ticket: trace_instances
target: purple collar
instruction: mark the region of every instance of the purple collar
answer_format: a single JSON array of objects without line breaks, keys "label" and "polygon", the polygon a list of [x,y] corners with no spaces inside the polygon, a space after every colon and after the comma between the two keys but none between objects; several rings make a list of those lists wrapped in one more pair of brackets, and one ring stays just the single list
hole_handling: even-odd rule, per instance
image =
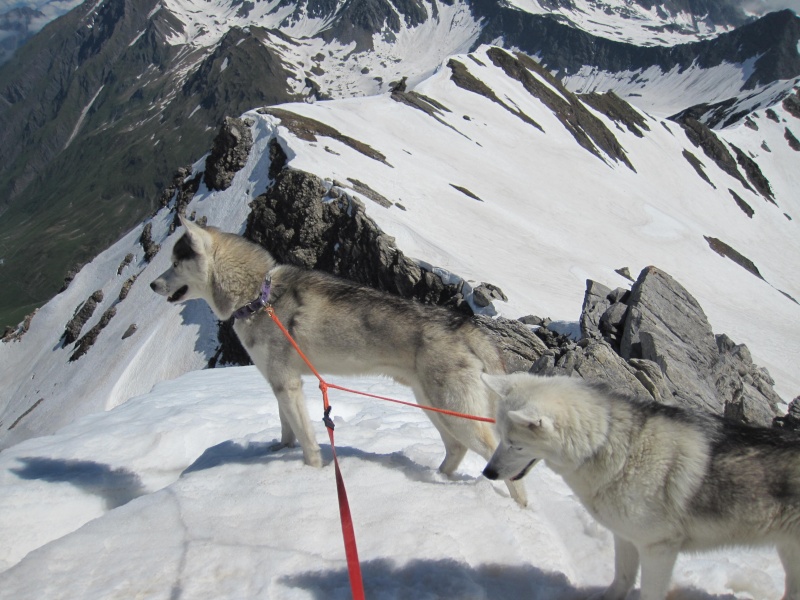
[{"label": "purple collar", "polygon": [[240,319],[249,317],[267,306],[270,294],[271,282],[271,277],[268,272],[267,274],[261,288],[261,292],[258,297],[235,311],[232,315],[234,319]]}]

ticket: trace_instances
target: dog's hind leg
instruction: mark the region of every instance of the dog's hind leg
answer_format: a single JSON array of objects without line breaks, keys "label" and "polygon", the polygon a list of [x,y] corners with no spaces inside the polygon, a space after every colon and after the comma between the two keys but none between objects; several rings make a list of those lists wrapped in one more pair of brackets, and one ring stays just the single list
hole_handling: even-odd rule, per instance
[{"label": "dog's hind leg", "polygon": [[322,464],[320,449],[315,437],[312,425],[308,414],[302,389],[302,379],[298,376],[279,377],[269,377],[269,381],[278,401],[282,435],[281,446],[291,446],[296,436],[303,451],[304,461],[307,465],[320,468]]},{"label": "dog's hind leg", "polygon": [[[452,416],[446,416],[435,413],[428,413],[429,417],[438,430],[445,445],[446,455],[439,470],[446,475],[452,474],[465,456],[467,449],[474,451],[488,461],[497,447],[497,440],[492,428],[488,423]],[[414,390],[418,403],[484,417],[489,412],[488,403],[484,397],[476,394],[484,394],[484,387],[480,381],[471,383],[472,372],[454,371],[447,378],[431,377],[428,381],[423,380],[423,390],[415,386]],[[527,495],[522,482],[505,480],[511,496],[521,507],[527,506]]]},{"label": "dog's hind leg", "polygon": [[281,441],[273,447],[273,450],[277,450],[294,447],[296,439],[296,437],[289,423],[288,417],[284,414],[283,405],[279,400],[279,418],[281,426]]},{"label": "dog's hind leg", "polygon": [[800,543],[794,542],[784,542],[777,545],[778,553],[785,571],[785,592],[782,600],[800,600]]},{"label": "dog's hind leg", "polygon": [[445,457],[440,465],[438,470],[447,476],[451,476],[459,466],[467,452],[468,448],[451,434],[448,430],[446,425],[441,422],[441,416],[430,414],[431,420],[439,432],[445,447]]}]

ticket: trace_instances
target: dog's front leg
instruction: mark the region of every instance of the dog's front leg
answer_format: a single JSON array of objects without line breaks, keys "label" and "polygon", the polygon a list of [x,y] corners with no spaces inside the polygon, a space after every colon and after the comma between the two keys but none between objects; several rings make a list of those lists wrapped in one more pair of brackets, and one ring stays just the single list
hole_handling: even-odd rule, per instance
[{"label": "dog's front leg", "polygon": [[639,549],[642,571],[640,600],[664,600],[668,590],[673,570],[678,554],[679,546],[668,543],[662,543],[644,547]]},{"label": "dog's front leg", "polygon": [[793,541],[784,541],[776,547],[785,571],[785,593],[782,600],[800,600],[800,543]]},{"label": "dog's front leg", "polygon": [[312,425],[308,414],[302,389],[302,379],[298,376],[284,378],[270,377],[269,381],[278,401],[282,435],[281,446],[292,446],[296,437],[303,451],[304,461],[307,465],[319,468],[322,464],[320,449],[315,437]]},{"label": "dog's front leg", "polygon": [[602,600],[624,600],[630,591],[634,586],[639,567],[639,553],[635,546],[630,542],[614,534],[615,552],[615,573],[614,578],[611,584],[598,598]]}]

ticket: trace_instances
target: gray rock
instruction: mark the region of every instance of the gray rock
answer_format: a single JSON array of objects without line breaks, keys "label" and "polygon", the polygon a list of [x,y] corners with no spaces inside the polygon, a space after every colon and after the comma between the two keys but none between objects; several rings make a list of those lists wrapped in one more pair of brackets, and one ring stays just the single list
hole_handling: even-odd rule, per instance
[{"label": "gray rock", "polygon": [[790,402],[786,415],[777,417],[773,421],[773,426],[791,430],[800,430],[800,395]]},{"label": "gray rock", "polygon": [[610,303],[608,299],[611,289],[597,282],[591,280],[587,280],[587,287],[585,293],[580,321],[581,336],[585,338],[601,338],[602,334],[599,327],[600,320],[602,316],[609,307]]},{"label": "gray rock", "polygon": [[508,299],[501,289],[491,284],[484,282],[473,289],[473,299],[476,305],[480,307],[487,307],[495,300],[509,301]]},{"label": "gray rock", "polygon": [[535,326],[541,326],[543,322],[543,318],[533,315],[529,315],[518,318],[518,321],[526,325]]},{"label": "gray rock", "polygon": [[[630,296],[630,290],[625,288],[619,287],[612,291],[608,294],[607,299],[612,303],[622,302],[627,303]],[[630,280],[633,281],[633,279]]]},{"label": "gray rock", "polygon": [[606,335],[615,335],[623,328],[627,314],[628,306],[621,302],[616,302],[609,307],[602,315],[599,324],[600,332]]},{"label": "gray rock", "polygon": [[615,272],[622,276],[631,281],[635,281],[631,275],[628,267],[621,267],[623,268],[615,269]]},{"label": "gray rock", "polygon": [[63,342],[62,347],[66,345],[71,344],[77,340],[83,327],[93,314],[98,304],[103,301],[104,296],[102,290],[97,290],[83,303],[77,308],[73,316],[67,324],[62,338]]},{"label": "gray rock", "polygon": [[112,306],[103,313],[99,322],[93,327],[76,343],[74,352],[69,359],[70,363],[76,361],[89,351],[94,344],[99,334],[116,314],[116,308]]},{"label": "gray rock", "polygon": [[144,251],[144,260],[149,263],[152,259],[157,254],[160,249],[160,245],[155,243],[152,238],[152,222],[148,222],[144,227],[140,239],[140,243]]},{"label": "gray rock", "polygon": [[532,365],[548,351],[546,344],[526,326],[518,321],[501,318],[491,318],[484,316],[474,316],[474,321],[491,336],[500,349],[508,372],[529,371]]},{"label": "gray rock", "polygon": [[584,349],[582,359],[575,369],[577,374],[581,377],[588,380],[602,381],[616,389],[620,390],[641,398],[652,399],[653,397],[637,378],[635,369],[623,360],[621,356],[605,341],[594,341]]},{"label": "gray rock", "polygon": [[769,425],[776,413],[780,400],[772,388],[773,382],[766,371],[755,366],[746,347],[734,344],[726,335],[715,337],[706,316],[697,302],[683,287],[667,274],[654,267],[647,267],[642,272],[631,290],[628,312],[621,339],[620,354],[627,360],[643,359],[657,364],[672,398],[665,398],[664,387],[653,380],[654,372],[651,368],[647,373],[662,400],[726,415],[747,422]]},{"label": "gray rock", "polygon": [[235,174],[245,166],[253,143],[250,127],[253,121],[226,117],[213,143],[212,151],[206,160],[204,176],[203,180],[209,190],[224,190],[230,187]]}]

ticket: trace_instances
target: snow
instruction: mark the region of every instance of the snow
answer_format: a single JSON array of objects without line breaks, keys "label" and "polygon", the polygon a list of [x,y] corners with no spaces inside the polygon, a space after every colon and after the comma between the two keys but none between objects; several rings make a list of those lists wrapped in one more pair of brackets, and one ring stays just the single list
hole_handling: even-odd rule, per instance
[{"label": "snow", "polygon": [[99,89],[82,110],[75,126],[63,148],[65,150],[67,149],[77,134],[87,115],[93,104],[104,88],[102,84]]},{"label": "snow", "polygon": [[[577,28],[597,36],[617,41],[649,46],[654,45],[668,46],[710,38],[730,30],[724,27],[709,26],[705,20],[684,12],[667,15],[661,6],[654,5],[647,9],[638,3],[624,0],[606,0],[599,2],[592,0],[573,0],[567,8],[536,0],[510,0],[509,4],[525,12],[533,14],[548,14],[557,16]],[[675,29],[662,29],[666,25],[678,27]]]},{"label": "snow", "polygon": [[[156,386],[154,390],[110,411],[84,417],[51,436],[26,441],[0,454],[0,599],[48,598],[315,599],[350,598],[330,450],[321,420],[322,407],[314,382],[306,380],[308,403],[326,463],[320,470],[304,466],[299,448],[274,452],[269,447],[281,436],[276,401],[254,366],[193,372]],[[613,574],[613,544],[610,534],[593,521],[558,477],[540,465],[525,480],[531,503],[522,510],[509,497],[504,486],[479,476],[485,462],[471,452],[451,481],[435,471],[444,451],[435,429],[419,409],[331,391],[337,449],[353,517],[367,599],[403,598],[516,600],[523,597],[566,600],[582,598],[608,584]],[[776,599],[782,594],[783,575],[775,550],[764,548],[681,556],[674,571],[672,600],[709,600],[713,598]],[[408,389],[377,377],[337,383],[413,402]]]},{"label": "snow", "polygon": [[[347,598],[348,592],[331,466],[316,470],[303,466],[299,449],[275,453],[268,450],[280,431],[275,399],[253,368],[203,369],[216,352],[217,321],[204,304],[169,305],[148,286],[169,265],[169,250],[182,232],[170,233],[173,214],[163,209],[152,220],[152,237],[162,248],[150,264],[144,263],[138,226],[83,268],[67,289],[39,310],[21,341],[0,344],[0,537],[0,598]],[[613,288],[631,285],[614,270],[627,265],[633,275],[652,263],[670,274],[700,302],[714,330],[750,347],[755,363],[768,369],[787,403],[800,392],[800,307],[782,292],[800,300],[795,268],[800,261],[797,155],[782,138],[786,126],[800,134],[798,121],[777,104],[778,124],[759,111],[752,116],[758,131],[739,125],[718,133],[756,159],[773,186],[776,206],[724,173],[687,140],[680,127],[646,115],[649,130],[641,139],[599,115],[623,146],[637,171],[582,149],[553,113],[491,63],[484,47],[475,54],[483,66],[465,56],[454,57],[502,98],[542,125],[543,133],[487,98],[454,86],[444,58],[414,90],[448,107],[435,119],[386,95],[281,107],[322,122],[386,155],[389,167],[332,138],[299,140],[274,117],[251,111],[254,150],[228,190],[213,193],[202,185],[186,210],[227,231],[243,233],[249,202],[268,187],[268,144],[276,139],[286,151],[291,167],[310,171],[331,183],[357,179],[406,209],[384,208],[362,197],[368,212],[406,255],[452,279],[497,284],[510,299],[490,308],[509,319],[529,314],[553,318],[561,331],[575,331],[587,277]],[[591,521],[560,480],[541,466],[526,479],[531,505],[523,511],[512,502],[504,488],[479,476],[484,461],[470,453],[452,482],[436,474],[443,450],[437,433],[420,410],[332,394],[337,442],[356,524],[368,598],[582,598],[611,581],[613,560],[610,535]],[[762,548],[683,557],[676,568],[674,600],[779,598],[783,575],[774,551]],[[77,307],[99,288],[105,295],[84,333],[114,304],[118,312],[85,356],[73,363],[59,338]],[[702,236],[718,237],[754,261],[765,282],[710,250]],[[339,382],[375,393],[411,401],[408,390],[379,378]],[[319,440],[325,440],[314,382],[305,385]],[[681,154],[687,149],[700,159],[715,188],[701,180]],[[731,201],[730,188],[756,211],[751,220]],[[138,276],[125,300],[118,302],[120,288],[133,274]],[[191,178],[204,168],[205,156],[192,165]],[[463,186],[482,200],[471,199],[452,186]],[[117,273],[128,252],[134,261]],[[133,323],[137,333],[121,339]]]}]

